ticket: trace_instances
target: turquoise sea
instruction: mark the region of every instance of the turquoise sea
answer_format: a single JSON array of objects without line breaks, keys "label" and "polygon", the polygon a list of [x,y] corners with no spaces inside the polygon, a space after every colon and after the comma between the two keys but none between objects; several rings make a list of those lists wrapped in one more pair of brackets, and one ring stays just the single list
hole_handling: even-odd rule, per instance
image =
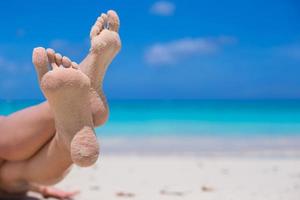
[{"label": "turquoise sea", "polygon": [[[109,101],[110,109],[110,117],[108,123],[104,126],[96,129],[97,133],[104,137],[124,136],[128,137],[132,136],[137,137],[151,136],[155,137],[160,136],[211,136],[234,137],[249,137],[253,136],[257,137],[262,136],[266,137],[296,136],[300,136],[300,100],[250,100],[205,100],[151,101],[131,101]],[[0,115],[7,115],[28,106],[37,104],[40,101],[0,101]]]}]

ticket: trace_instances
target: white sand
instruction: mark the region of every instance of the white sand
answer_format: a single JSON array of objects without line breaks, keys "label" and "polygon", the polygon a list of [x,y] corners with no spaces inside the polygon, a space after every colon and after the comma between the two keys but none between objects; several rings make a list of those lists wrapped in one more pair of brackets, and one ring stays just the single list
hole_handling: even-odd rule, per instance
[{"label": "white sand", "polygon": [[156,156],[104,155],[94,167],[87,169],[80,169],[75,167],[66,179],[56,187],[69,190],[76,189],[80,189],[82,193],[74,199],[83,200],[105,200],[122,199],[153,200],[157,199],[208,200],[300,200],[300,158],[287,158],[231,157],[218,157],[176,156]]}]

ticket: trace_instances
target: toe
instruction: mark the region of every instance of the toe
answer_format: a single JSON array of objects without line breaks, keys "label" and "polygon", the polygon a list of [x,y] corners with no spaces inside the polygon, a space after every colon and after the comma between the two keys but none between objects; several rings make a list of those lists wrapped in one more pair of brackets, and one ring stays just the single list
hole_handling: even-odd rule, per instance
[{"label": "toe", "polygon": [[64,56],[63,55],[62,61],[62,65],[67,68],[69,68],[71,65],[71,61],[68,57]]},{"label": "toe", "polygon": [[48,48],[47,51],[48,60],[52,67],[54,69],[58,67],[55,61],[55,51],[52,49]]},{"label": "toe", "polygon": [[90,37],[91,39],[96,36],[104,29],[105,23],[107,19],[107,15],[105,14],[101,14],[101,16],[97,18],[97,20],[93,26],[90,33]]},{"label": "toe", "polygon": [[104,28],[104,21],[101,17],[101,19],[97,20],[95,24],[94,25],[96,28],[97,26],[99,30],[98,33],[102,31]]},{"label": "toe", "polygon": [[107,17],[107,15],[102,13],[100,17],[97,18],[96,24],[99,26],[100,26],[101,29],[105,28],[103,27],[106,19]]},{"label": "toe", "polygon": [[58,66],[62,65],[62,55],[58,53],[56,53],[55,56],[55,61]]},{"label": "toe", "polygon": [[100,30],[98,26],[96,25],[94,25],[91,30],[90,34],[90,38],[92,39],[99,34]]},{"label": "toe", "polygon": [[106,28],[107,28],[107,22],[108,18],[107,14],[102,13],[100,17],[102,19],[103,23],[103,27]]},{"label": "toe", "polygon": [[108,26],[109,30],[113,31],[118,32],[119,30],[120,23],[119,18],[116,12],[112,10],[109,10],[107,14],[108,16]]},{"label": "toe", "polygon": [[71,64],[72,68],[77,69],[79,68],[78,64],[76,62],[72,62]]},{"label": "toe", "polygon": [[102,13],[100,17],[102,19],[103,19],[104,22],[106,22],[108,18],[107,14]]},{"label": "toe", "polygon": [[39,81],[41,80],[45,73],[46,74],[48,71],[48,67],[49,61],[48,63],[47,53],[45,49],[41,47],[40,47],[33,49],[32,60],[32,61],[34,65],[37,72]]}]

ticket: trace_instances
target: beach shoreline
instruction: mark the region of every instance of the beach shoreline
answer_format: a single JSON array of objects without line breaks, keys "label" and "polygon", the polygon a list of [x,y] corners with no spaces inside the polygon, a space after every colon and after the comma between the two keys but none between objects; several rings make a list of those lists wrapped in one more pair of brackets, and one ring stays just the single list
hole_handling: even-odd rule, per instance
[{"label": "beach shoreline", "polygon": [[283,158],[287,157],[294,158],[300,158],[300,136],[288,136],[272,137],[268,136],[252,137],[218,137],[210,136],[212,137],[196,136],[161,136],[157,137],[153,136],[144,137],[98,137],[101,145],[101,152],[110,155],[137,155],[141,156],[146,155],[158,155],[167,156],[172,155],[195,156],[206,157],[217,156],[222,157],[231,156],[242,157],[240,156],[257,157],[279,157]]}]

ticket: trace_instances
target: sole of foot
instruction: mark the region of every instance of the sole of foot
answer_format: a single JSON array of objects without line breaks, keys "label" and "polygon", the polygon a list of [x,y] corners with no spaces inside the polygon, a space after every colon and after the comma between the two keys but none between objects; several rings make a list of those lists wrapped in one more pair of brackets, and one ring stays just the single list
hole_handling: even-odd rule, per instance
[{"label": "sole of foot", "polygon": [[69,150],[72,161],[77,165],[83,167],[89,166],[95,163],[99,154],[99,147],[93,127],[93,121],[90,106],[89,91],[91,86],[90,83],[90,79],[78,69],[78,65],[70,60],[70,59],[55,52],[51,49],[46,50],[40,47],[33,50],[33,62],[35,66],[43,93],[47,99],[54,114],[54,118],[56,127],[56,134],[60,142]]},{"label": "sole of foot", "polygon": [[90,99],[93,115],[94,125],[97,126],[104,124],[108,117],[109,111],[105,96],[102,89],[103,81],[106,71],[109,65],[121,49],[121,41],[118,33],[120,25],[120,21],[118,16],[116,12],[111,10],[106,13],[101,14],[97,19],[95,23],[92,27],[90,33],[91,46],[90,51],[86,58],[81,62],[79,66],[80,70],[84,73],[90,78],[91,82],[91,86]]}]

